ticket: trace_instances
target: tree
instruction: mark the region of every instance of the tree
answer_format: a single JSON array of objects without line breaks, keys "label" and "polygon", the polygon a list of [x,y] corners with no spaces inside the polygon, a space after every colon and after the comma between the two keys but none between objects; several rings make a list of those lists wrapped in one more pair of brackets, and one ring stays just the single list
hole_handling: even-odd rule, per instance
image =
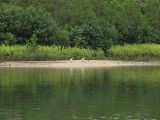
[{"label": "tree", "polygon": [[32,6],[25,8],[20,7],[13,5],[2,4],[0,7],[0,33],[12,33],[18,40],[20,37],[20,40],[16,42],[23,44],[25,43],[27,39],[32,38],[30,37],[34,34],[36,34],[38,39],[37,42],[40,44],[53,44],[57,34],[57,24],[53,19],[49,13],[42,9],[41,8],[37,9]]},{"label": "tree", "polygon": [[159,23],[160,19],[160,0],[146,0],[145,4],[144,5],[144,10],[145,14],[144,12],[145,17],[147,20],[150,27],[151,27],[154,38],[151,39],[155,39],[156,44],[157,43],[160,43],[160,21]]}]

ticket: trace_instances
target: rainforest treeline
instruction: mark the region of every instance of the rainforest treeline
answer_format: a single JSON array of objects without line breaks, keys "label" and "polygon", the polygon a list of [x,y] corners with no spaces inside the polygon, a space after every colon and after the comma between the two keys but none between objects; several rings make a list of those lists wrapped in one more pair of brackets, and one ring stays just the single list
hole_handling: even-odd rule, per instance
[{"label": "rainforest treeline", "polygon": [[36,35],[36,43],[40,45],[58,45],[68,47],[89,48],[94,50],[101,49],[106,53],[109,48],[113,45],[131,44],[144,43],[160,43],[160,0],[0,0],[0,43],[3,44],[13,45],[17,44],[21,45],[25,45],[30,38]]}]

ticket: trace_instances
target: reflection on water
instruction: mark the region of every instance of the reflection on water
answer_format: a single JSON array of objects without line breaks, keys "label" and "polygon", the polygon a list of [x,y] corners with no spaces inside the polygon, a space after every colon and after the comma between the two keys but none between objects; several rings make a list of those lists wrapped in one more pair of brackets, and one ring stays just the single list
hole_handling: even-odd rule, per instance
[{"label": "reflection on water", "polygon": [[16,69],[0,69],[0,120],[115,120],[113,119],[122,120],[160,120],[160,68],[156,67],[135,67],[129,68],[109,68],[87,69],[24,69],[20,68]]}]

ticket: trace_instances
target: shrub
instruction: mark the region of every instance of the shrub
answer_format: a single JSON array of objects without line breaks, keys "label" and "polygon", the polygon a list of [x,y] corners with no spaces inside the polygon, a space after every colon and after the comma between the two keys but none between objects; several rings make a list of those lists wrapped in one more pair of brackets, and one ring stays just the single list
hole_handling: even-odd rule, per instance
[{"label": "shrub", "polygon": [[[104,55],[103,51],[99,50],[98,51],[94,51],[89,49],[82,49],[74,47],[75,48],[69,48],[71,47],[66,48],[59,46],[37,46],[36,50],[33,50],[31,46],[21,46],[17,45],[15,46],[1,45],[0,48],[0,60],[68,60],[72,58],[74,59],[74,60],[83,58],[88,59],[104,59]],[[30,39],[35,39],[34,36]],[[28,49],[28,47],[31,47],[31,49]]]},{"label": "shrub", "polygon": [[37,46],[38,48],[37,43],[37,37],[34,33],[31,38],[28,40],[26,45],[28,49],[27,51],[30,53],[31,52],[36,52],[37,50]]},{"label": "shrub", "polygon": [[14,35],[11,33],[8,33],[4,34],[3,38],[4,36],[4,41],[2,41],[2,44],[8,45],[12,45],[16,43],[16,39]]},{"label": "shrub", "polygon": [[109,51],[109,57],[113,59],[129,60],[159,60],[160,58],[160,45],[156,44],[137,44],[131,45],[127,44],[123,46],[118,46],[120,45],[112,47]]},{"label": "shrub", "polygon": [[116,38],[117,34],[116,29],[108,23],[104,23],[106,24],[103,26],[101,24],[94,22],[93,23],[89,23],[82,26],[77,27],[79,26],[72,27],[70,36],[71,46],[77,46],[87,48],[93,49],[94,50],[101,49],[106,53],[113,43],[113,42]]}]

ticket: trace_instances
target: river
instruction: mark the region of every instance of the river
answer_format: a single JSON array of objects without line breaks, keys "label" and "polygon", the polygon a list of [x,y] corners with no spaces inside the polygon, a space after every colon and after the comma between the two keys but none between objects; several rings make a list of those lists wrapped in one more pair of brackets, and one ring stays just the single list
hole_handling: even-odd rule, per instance
[{"label": "river", "polygon": [[160,120],[160,67],[115,67],[111,68],[72,68],[68,69],[34,68],[0,68],[0,120]]}]

